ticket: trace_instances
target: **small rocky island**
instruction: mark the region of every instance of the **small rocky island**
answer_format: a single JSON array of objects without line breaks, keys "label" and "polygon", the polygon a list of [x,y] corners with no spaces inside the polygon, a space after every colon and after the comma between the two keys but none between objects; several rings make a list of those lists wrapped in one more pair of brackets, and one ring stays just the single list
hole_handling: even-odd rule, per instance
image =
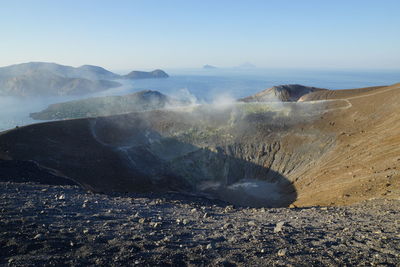
[{"label": "small rocky island", "polygon": [[206,65],[203,66],[203,69],[217,69],[217,67],[214,67],[216,66],[206,64]]},{"label": "small rocky island", "polygon": [[161,78],[168,78],[169,76],[165,71],[158,69],[156,69],[156,70],[148,72],[140,71],[132,71],[126,75],[121,76],[126,79],[142,79]]}]

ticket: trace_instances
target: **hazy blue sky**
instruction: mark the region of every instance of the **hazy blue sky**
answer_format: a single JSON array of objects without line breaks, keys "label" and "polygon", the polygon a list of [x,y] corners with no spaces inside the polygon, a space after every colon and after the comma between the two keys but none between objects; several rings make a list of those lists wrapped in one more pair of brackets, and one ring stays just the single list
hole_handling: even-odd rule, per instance
[{"label": "hazy blue sky", "polygon": [[76,66],[84,64],[100,65],[111,69],[199,67],[205,64],[220,66],[232,66],[250,62],[260,67],[323,68],[400,68],[400,0],[351,1],[294,0],[258,1],[245,0],[241,1],[195,0],[175,1],[171,0],[133,1],[67,0],[63,1],[19,0],[2,0],[0,7],[0,66],[30,61],[47,61]]}]

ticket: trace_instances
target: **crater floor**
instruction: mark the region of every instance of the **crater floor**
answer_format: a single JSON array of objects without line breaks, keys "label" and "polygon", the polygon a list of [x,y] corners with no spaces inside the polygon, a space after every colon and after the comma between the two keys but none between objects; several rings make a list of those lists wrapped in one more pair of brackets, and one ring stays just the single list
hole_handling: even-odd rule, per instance
[{"label": "crater floor", "polygon": [[88,193],[75,186],[54,186],[29,183],[4,183],[0,184],[1,219],[0,224],[0,265],[21,266],[56,265],[94,265],[103,266],[136,265],[145,266],[168,265],[184,266],[197,265],[232,266],[302,266],[307,265],[330,266],[346,265],[375,266],[400,266],[400,200],[375,199],[344,207],[278,208],[253,208],[235,207],[201,198],[172,193],[162,194],[117,194],[109,195]]}]

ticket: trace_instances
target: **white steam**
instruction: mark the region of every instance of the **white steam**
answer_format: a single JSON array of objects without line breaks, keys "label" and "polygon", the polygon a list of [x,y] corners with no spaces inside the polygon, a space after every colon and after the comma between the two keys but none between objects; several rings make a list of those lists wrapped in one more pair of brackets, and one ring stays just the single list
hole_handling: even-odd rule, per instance
[{"label": "white steam", "polygon": [[178,99],[183,102],[188,103],[188,105],[194,105],[199,104],[199,102],[196,96],[190,92],[187,88],[182,88],[176,93],[172,95],[172,97]]},{"label": "white steam", "polygon": [[223,94],[219,94],[214,97],[211,103],[214,109],[215,108],[217,110],[222,110],[230,108],[234,106],[237,101],[229,94],[227,93],[221,93]]}]

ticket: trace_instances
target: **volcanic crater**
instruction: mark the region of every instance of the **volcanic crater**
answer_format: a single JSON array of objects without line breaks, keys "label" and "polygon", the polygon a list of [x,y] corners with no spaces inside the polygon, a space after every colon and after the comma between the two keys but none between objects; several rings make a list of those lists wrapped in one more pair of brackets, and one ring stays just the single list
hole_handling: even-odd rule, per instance
[{"label": "volcanic crater", "polygon": [[[40,176],[53,177],[62,184],[69,181],[95,192],[168,192],[172,191],[218,199],[241,206],[272,207],[329,205],[346,205],[373,198],[400,198],[400,177],[397,169],[400,165],[400,121],[396,112],[400,98],[400,84],[389,86],[348,90],[312,90],[297,99],[301,102],[258,102],[248,103],[236,102],[229,105],[202,105],[140,112],[102,117],[77,119],[41,123],[22,127],[0,133],[1,180],[12,180],[25,175],[25,180],[40,181]],[[33,165],[31,173],[17,173],[12,169],[19,164],[29,164]]]}]

